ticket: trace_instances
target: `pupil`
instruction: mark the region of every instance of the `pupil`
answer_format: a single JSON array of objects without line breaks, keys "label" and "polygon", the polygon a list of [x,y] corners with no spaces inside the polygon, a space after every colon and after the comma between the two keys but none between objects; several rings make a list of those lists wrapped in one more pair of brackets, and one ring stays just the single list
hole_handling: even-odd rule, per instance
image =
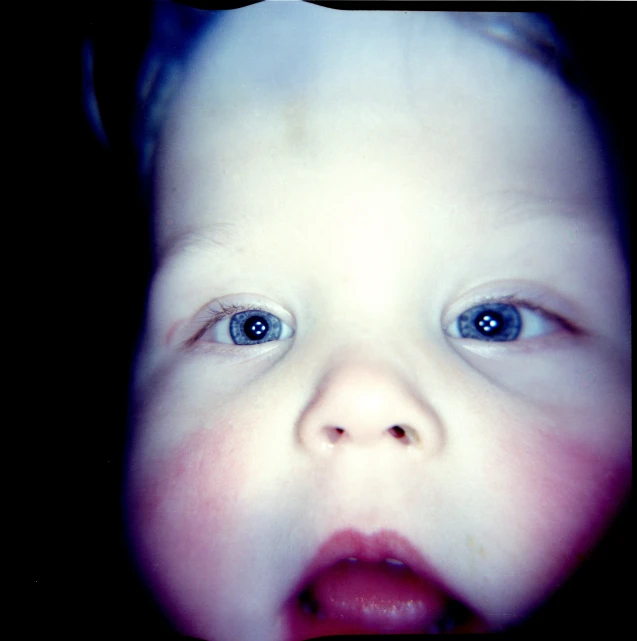
[{"label": "pupil", "polygon": [[478,331],[484,335],[489,336],[497,335],[503,330],[504,324],[502,315],[495,311],[485,311],[477,316],[475,320],[475,325]]},{"label": "pupil", "polygon": [[264,337],[267,333],[269,329],[267,321],[261,316],[250,316],[245,322],[243,328],[246,335],[250,340],[258,340]]}]

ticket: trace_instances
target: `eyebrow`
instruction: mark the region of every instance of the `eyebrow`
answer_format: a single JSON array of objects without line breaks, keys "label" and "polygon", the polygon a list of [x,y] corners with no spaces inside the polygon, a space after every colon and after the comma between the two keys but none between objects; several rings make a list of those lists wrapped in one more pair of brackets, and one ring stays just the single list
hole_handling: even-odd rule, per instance
[{"label": "eyebrow", "polygon": [[[601,229],[604,211],[601,205],[593,206],[587,203],[570,200],[558,199],[524,190],[511,189],[489,192],[483,195],[478,202],[476,208],[476,216],[484,216],[486,225],[495,230],[507,227],[511,225],[541,218],[561,216],[567,220],[579,223],[593,231]],[[607,216],[612,216],[608,211]]]},{"label": "eyebrow", "polygon": [[[525,222],[560,215],[570,222],[577,223],[577,229],[584,228],[594,233],[603,229],[602,217],[604,213],[601,207],[592,207],[588,204],[556,199],[525,190],[509,189],[485,193],[476,203],[475,216],[482,219],[487,227],[494,231]],[[228,222],[209,224],[201,229],[190,229],[170,239],[165,247],[158,251],[156,262],[157,268],[167,264],[177,257],[211,250],[228,252],[233,249],[232,244],[238,233],[237,224]],[[606,216],[610,219],[611,213],[607,212]]]},{"label": "eyebrow", "polygon": [[178,255],[183,255],[194,251],[228,249],[230,243],[236,235],[236,226],[232,223],[223,223],[212,224],[200,229],[186,231],[170,239],[167,244],[158,251],[156,258],[157,267],[163,265],[169,262]]}]

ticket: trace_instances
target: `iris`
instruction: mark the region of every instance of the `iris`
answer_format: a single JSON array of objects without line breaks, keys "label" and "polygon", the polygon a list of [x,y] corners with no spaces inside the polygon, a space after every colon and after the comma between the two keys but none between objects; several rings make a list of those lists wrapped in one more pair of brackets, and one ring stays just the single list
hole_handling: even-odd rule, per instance
[{"label": "iris", "polygon": [[522,329],[522,322],[519,312],[513,305],[497,303],[492,303],[475,306],[464,312],[458,318],[458,331],[462,337],[486,341],[512,341],[517,339]]},{"label": "iris", "polygon": [[262,343],[280,339],[281,333],[281,321],[275,315],[262,311],[245,311],[235,314],[230,321],[230,333],[234,343],[240,345]]}]

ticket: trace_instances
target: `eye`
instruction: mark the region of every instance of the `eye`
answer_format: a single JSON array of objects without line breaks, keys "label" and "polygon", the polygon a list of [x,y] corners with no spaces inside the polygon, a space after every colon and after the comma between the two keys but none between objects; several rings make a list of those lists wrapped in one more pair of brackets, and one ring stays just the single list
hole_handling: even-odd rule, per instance
[{"label": "eye", "polygon": [[213,342],[246,346],[287,339],[293,335],[293,330],[277,316],[267,311],[256,309],[247,309],[235,306],[223,307],[222,311],[215,311],[197,339],[206,342]]},{"label": "eye", "polygon": [[522,304],[515,305],[506,303],[484,303],[470,308],[459,315],[457,319],[448,330],[453,337],[485,341],[500,342],[515,341],[522,338],[530,338],[544,335],[549,333],[557,326],[557,321],[542,310]]}]

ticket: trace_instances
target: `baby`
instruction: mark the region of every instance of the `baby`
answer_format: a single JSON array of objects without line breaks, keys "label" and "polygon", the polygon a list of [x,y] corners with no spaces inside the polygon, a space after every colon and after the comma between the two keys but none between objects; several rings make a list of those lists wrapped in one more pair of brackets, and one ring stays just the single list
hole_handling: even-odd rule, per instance
[{"label": "baby", "polygon": [[339,11],[300,2],[267,2],[221,13],[197,41],[178,90],[167,108],[154,154],[153,203],[155,262],[144,331],[134,372],[126,502],[130,543],[142,575],[178,632],[207,641],[297,641],[322,635],[498,631],[518,625],[562,585],[599,541],[630,492],[631,465],[629,282],[614,219],[613,175],[588,103],[545,64],[522,51],[505,31],[485,35],[478,17],[429,13]]}]

